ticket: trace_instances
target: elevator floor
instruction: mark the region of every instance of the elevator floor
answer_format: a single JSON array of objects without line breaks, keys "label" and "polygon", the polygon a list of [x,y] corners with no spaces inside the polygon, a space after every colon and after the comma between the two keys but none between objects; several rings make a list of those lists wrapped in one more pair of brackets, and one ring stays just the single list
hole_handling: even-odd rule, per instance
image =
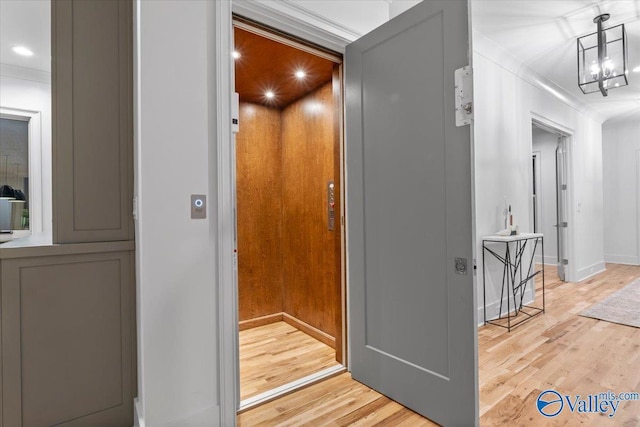
[{"label": "elevator floor", "polygon": [[245,330],[239,332],[240,354],[240,388],[241,400],[260,394],[338,364],[335,359],[335,351],[330,347],[284,322],[274,323]]}]

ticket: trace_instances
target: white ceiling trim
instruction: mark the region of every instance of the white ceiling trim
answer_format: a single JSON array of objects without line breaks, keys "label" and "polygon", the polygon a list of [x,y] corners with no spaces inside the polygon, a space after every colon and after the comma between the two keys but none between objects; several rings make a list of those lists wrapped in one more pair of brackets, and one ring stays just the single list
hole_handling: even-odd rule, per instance
[{"label": "white ceiling trim", "polygon": [[311,19],[332,27],[349,36],[348,39],[352,41],[359,38],[363,35],[361,32],[329,19],[296,3],[292,0],[280,0],[281,4],[286,5],[290,10],[295,11]]},{"label": "white ceiling trim", "polygon": [[550,94],[565,104],[595,120],[601,123],[607,120],[605,116],[585,102],[581,100],[555,83],[530,68],[511,54],[511,53],[477,30],[473,29],[473,51],[478,54],[490,60],[502,68],[521,78],[533,86],[545,92]]},{"label": "white ceiling trim", "polygon": [[29,68],[22,67],[4,63],[0,63],[0,76],[25,80],[48,84],[51,84],[51,73],[45,71]]},{"label": "white ceiling trim", "polygon": [[339,53],[344,53],[346,45],[358,38],[355,32],[333,21],[327,19],[290,2],[277,1],[261,2],[246,0],[232,0],[232,11],[236,14],[272,27]]}]

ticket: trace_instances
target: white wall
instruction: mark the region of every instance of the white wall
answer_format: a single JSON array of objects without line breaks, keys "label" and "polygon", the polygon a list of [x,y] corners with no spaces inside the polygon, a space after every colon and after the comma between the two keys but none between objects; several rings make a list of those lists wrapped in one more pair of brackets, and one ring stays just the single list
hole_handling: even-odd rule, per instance
[{"label": "white wall", "polygon": [[39,185],[42,197],[42,210],[40,214],[41,224],[34,224],[34,231],[41,231],[50,233],[52,229],[52,166],[51,95],[51,75],[47,72],[8,65],[0,63],[0,107],[5,108],[31,111],[40,113],[41,127],[40,131],[41,141],[41,165],[30,164],[30,169],[39,168],[41,172],[40,184],[31,179],[30,190],[34,197],[37,195],[33,185]]},{"label": "white wall", "polygon": [[[209,101],[210,80],[216,75],[207,62],[215,51],[208,29],[213,28],[211,1],[137,1],[136,67],[135,190],[137,201],[136,242],[138,302],[139,395],[136,405],[137,423],[148,427],[165,426],[212,426],[218,424],[217,329],[215,248],[209,229],[216,226],[211,194],[216,194],[209,177],[209,167],[216,168],[209,161],[209,150],[215,150],[215,142],[209,138],[210,119],[215,120],[215,108]],[[210,209],[206,220],[190,220],[190,194],[208,194]]]},{"label": "white wall", "polygon": [[[478,314],[480,323],[482,316],[482,262],[481,237],[492,234],[503,228],[502,210],[505,196],[512,207],[515,223],[520,224],[520,231],[532,231],[530,191],[532,175],[531,165],[532,117],[543,118],[573,133],[571,148],[572,154],[569,183],[573,190],[573,197],[570,201],[569,226],[573,228],[574,241],[569,242],[570,255],[568,280],[579,281],[604,269],[603,205],[602,196],[601,118],[587,114],[572,106],[573,102],[564,94],[543,81],[537,81],[505,51],[474,30],[473,35],[474,51],[475,149],[476,250],[478,258],[477,283],[479,287]],[[500,273],[495,266],[487,269],[487,292],[488,316],[495,316],[500,297]]]},{"label": "white wall", "polygon": [[[538,207],[538,232],[544,233],[544,240],[545,264],[555,265],[557,262],[557,233],[554,225],[557,221],[556,200],[556,148],[558,144],[558,136],[534,126],[533,135],[532,148],[533,152],[539,152],[538,156],[539,168],[537,201]],[[536,253],[540,255],[541,250]]]},{"label": "white wall", "polygon": [[640,176],[640,111],[618,119],[609,120],[603,124],[603,164],[604,186],[604,234],[605,260],[608,262],[640,265],[639,231],[640,219],[638,207],[640,188],[639,184]]},{"label": "white wall", "polygon": [[[218,332],[217,293],[223,291],[218,285],[216,242],[219,236],[231,234],[231,229],[218,230],[216,200],[218,190],[216,157],[215,98],[210,93],[217,74],[225,72],[215,65],[216,43],[222,43],[214,23],[214,1],[136,1],[136,68],[135,125],[135,194],[137,198],[136,242],[139,394],[136,404],[136,423],[141,426],[218,426],[219,402],[233,400],[232,392],[217,396],[218,387],[228,391],[226,380],[218,377],[217,347],[232,327]],[[355,38],[357,33],[369,31],[388,19],[388,4],[384,0],[339,2],[260,2],[261,13],[270,8],[322,29],[332,28],[343,40]],[[209,219],[192,221],[189,216],[189,194],[209,194]],[[294,28],[297,21],[289,19]],[[220,183],[221,189],[229,183]]]},{"label": "white wall", "polygon": [[393,18],[397,16],[410,8],[421,2],[423,0],[393,0],[389,5],[389,18]]}]

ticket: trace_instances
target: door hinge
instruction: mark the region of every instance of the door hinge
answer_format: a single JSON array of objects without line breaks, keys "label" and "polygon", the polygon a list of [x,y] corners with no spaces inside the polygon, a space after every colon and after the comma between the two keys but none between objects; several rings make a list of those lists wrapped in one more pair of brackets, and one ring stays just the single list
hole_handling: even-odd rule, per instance
[{"label": "door hinge", "polygon": [[568,265],[568,260],[566,259],[562,259],[562,265]]},{"label": "door hinge", "polygon": [[455,70],[454,74],[455,90],[455,102],[456,126],[458,127],[471,124],[473,117],[473,76],[471,66],[467,66],[462,68]]},{"label": "door hinge", "polygon": [[137,221],[138,219],[138,204],[137,197],[133,197],[132,208],[132,216],[134,221]]}]

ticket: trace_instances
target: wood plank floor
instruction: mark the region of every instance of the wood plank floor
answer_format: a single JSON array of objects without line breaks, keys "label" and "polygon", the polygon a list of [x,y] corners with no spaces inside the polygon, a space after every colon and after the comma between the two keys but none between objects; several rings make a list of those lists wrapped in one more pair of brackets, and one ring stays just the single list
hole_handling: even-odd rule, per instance
[{"label": "wood plank floor", "polygon": [[251,397],[338,364],[335,359],[335,351],[330,347],[302,332],[287,323],[282,321],[241,331],[239,335],[240,351],[240,378],[241,400]]},{"label": "wood plank floor", "polygon": [[547,310],[545,314],[513,330],[510,334],[500,328],[488,326],[479,330],[479,367],[481,424],[486,426],[503,425],[517,426],[532,425],[601,426],[606,424],[620,426],[640,426],[640,402],[621,403],[613,420],[594,414],[580,414],[564,411],[552,420],[543,419],[536,409],[535,402],[540,392],[549,389],[573,396],[610,391],[619,392],[638,391],[640,387],[640,329],[580,316],[578,313],[640,277],[640,267],[608,264],[607,271],[578,284],[561,282],[557,277],[555,268],[546,268]]},{"label": "wood plank floor", "polygon": [[[640,329],[579,316],[579,312],[640,277],[640,267],[607,264],[607,271],[579,284],[562,282],[557,279],[555,269],[548,267],[545,275],[547,310],[545,314],[509,332],[494,325],[479,328],[479,365],[481,426],[613,426],[640,427],[640,402],[621,403],[613,420],[594,414],[577,415],[565,411],[553,419],[544,419],[535,409],[535,399],[542,390],[554,389],[563,394],[582,395],[610,390],[615,392],[636,391],[640,390]],[[360,425],[417,426],[434,424],[352,379],[346,373],[240,414],[237,419],[240,426]]]}]

